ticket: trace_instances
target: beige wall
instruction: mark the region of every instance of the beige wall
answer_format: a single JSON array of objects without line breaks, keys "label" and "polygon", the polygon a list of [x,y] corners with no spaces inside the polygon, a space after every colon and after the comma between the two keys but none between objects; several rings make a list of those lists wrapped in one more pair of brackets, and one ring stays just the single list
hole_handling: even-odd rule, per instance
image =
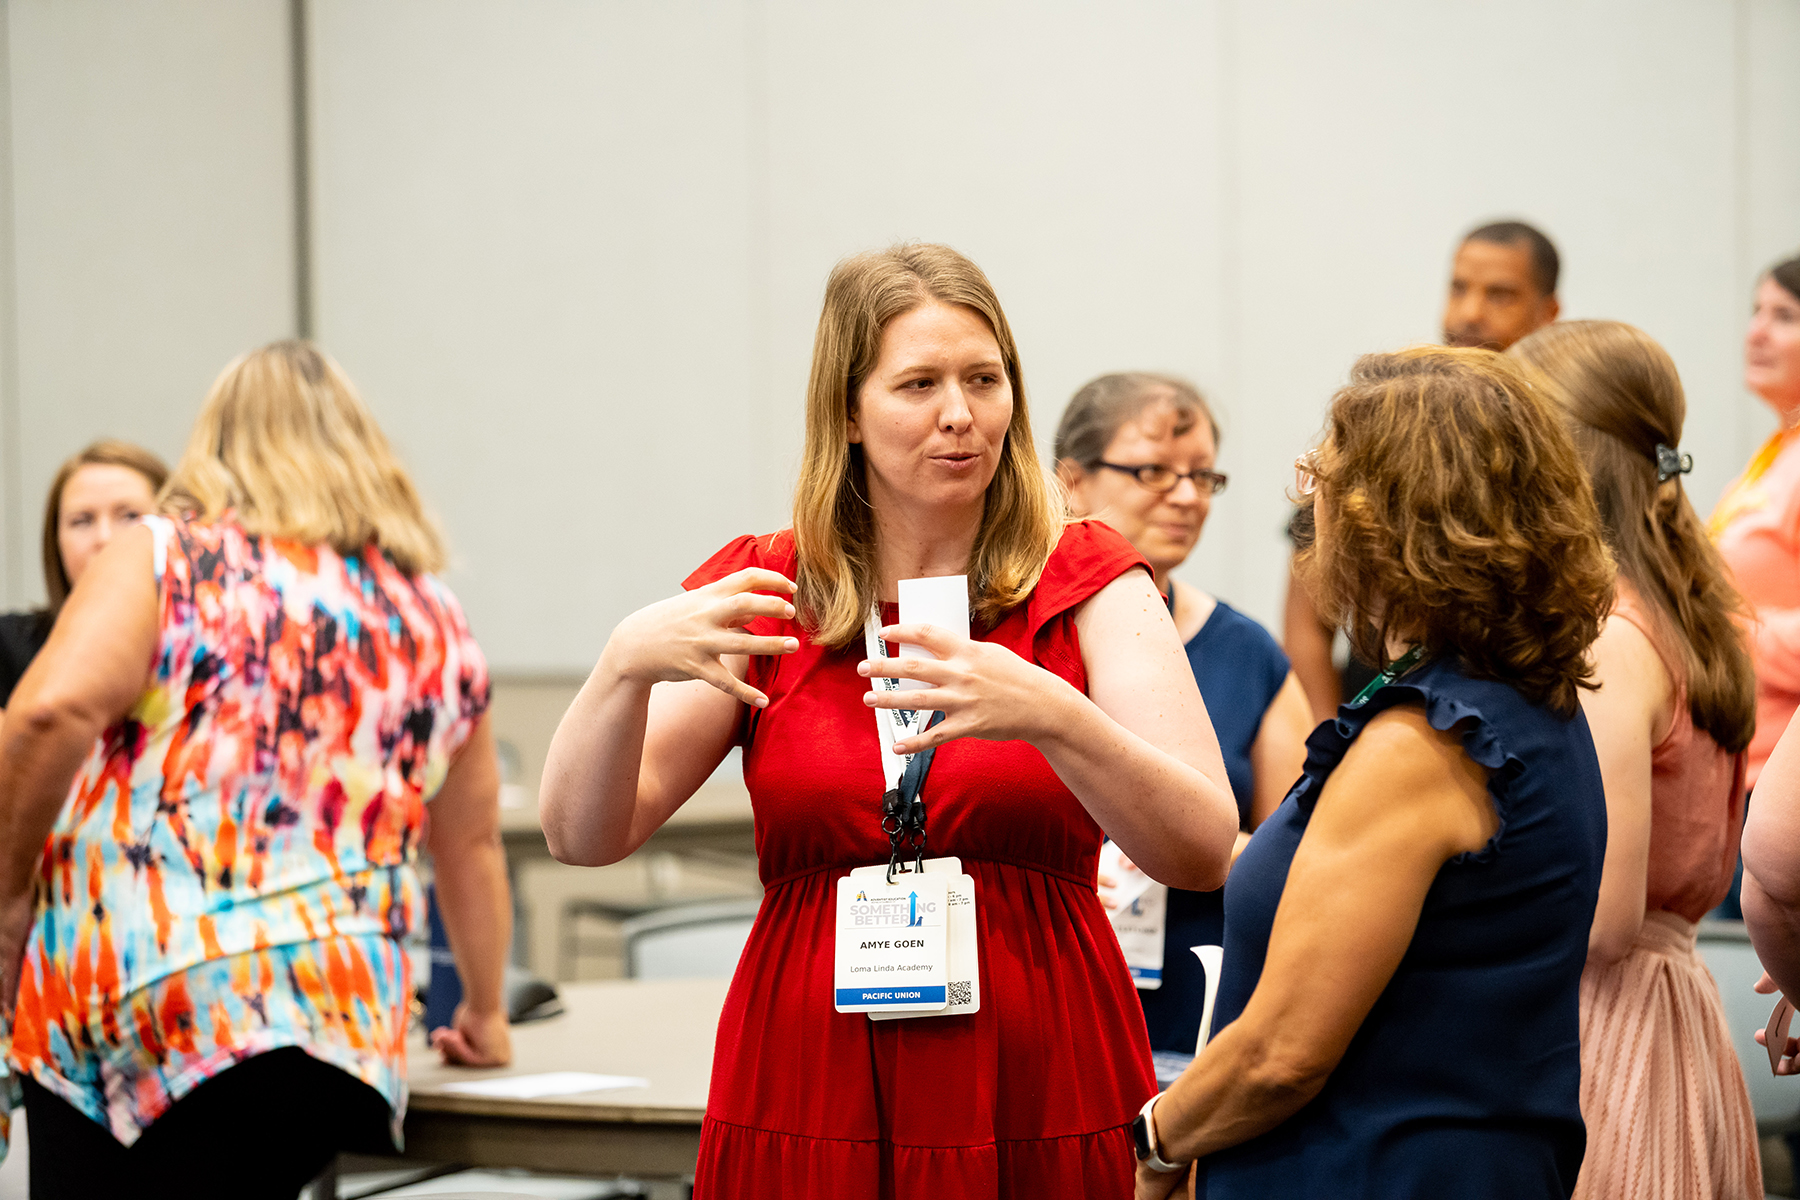
[{"label": "beige wall", "polygon": [[[861,6],[771,0],[667,5],[543,0],[310,0],[317,330],[354,376],[417,471],[457,548],[453,582],[498,668],[583,672],[620,616],[662,594],[730,535],[782,525],[800,437],[800,400],[823,278],[839,256],[904,237],[951,241],[990,271],[1019,335],[1042,443],[1070,391],[1096,372],[1142,366],[1191,374],[1221,408],[1231,485],[1186,576],[1267,620],[1279,612],[1287,466],[1317,427],[1325,399],[1357,353],[1434,337],[1450,244],[1474,220],[1513,213],[1542,222],[1564,249],[1567,312],[1634,320],[1667,343],[1688,379],[1694,497],[1705,508],[1770,426],[1738,385],[1738,345],[1753,271],[1800,240],[1800,10],[1787,0],[1344,6],[1314,0]],[[10,252],[18,354],[0,365],[6,604],[38,595],[30,531],[54,460],[94,433],[119,432],[173,453],[205,384],[231,354],[294,327],[286,5],[265,0],[13,0],[7,11],[14,236],[0,238],[0,272]]]},{"label": "beige wall", "polygon": [[42,600],[37,538],[45,489],[60,460],[99,435],[135,439],[168,458],[176,454],[205,389],[227,360],[251,345],[294,333],[293,204],[287,4],[277,0],[12,0],[5,6],[12,229],[0,256],[0,285],[10,293],[12,317],[0,343],[17,349],[0,370],[0,424],[5,572],[1,599],[9,607]]},{"label": "beige wall", "polygon": [[1542,222],[1564,248],[1567,311],[1635,320],[1668,344],[1690,383],[1695,496],[1706,507],[1769,427],[1737,382],[1738,345],[1751,270],[1800,239],[1800,77],[1787,67],[1800,43],[1792,5],[1772,2],[1450,6],[1415,1],[1352,10],[1311,0],[1058,6],[994,4],[594,6],[320,2],[316,10],[321,330],[394,424],[455,533],[462,564],[452,577],[497,662],[524,669],[582,669],[624,612],[661,595],[731,534],[782,525],[800,435],[800,400],[823,277],[838,257],[901,237],[946,240],[972,254],[994,277],[1020,339],[1041,442],[1073,388],[1100,371],[1145,366],[1190,373],[1219,401],[1232,483],[1186,576],[1269,620],[1279,611],[1288,465],[1317,427],[1325,400],[1358,352],[1434,338],[1451,243],[1473,221],[1513,213]]}]

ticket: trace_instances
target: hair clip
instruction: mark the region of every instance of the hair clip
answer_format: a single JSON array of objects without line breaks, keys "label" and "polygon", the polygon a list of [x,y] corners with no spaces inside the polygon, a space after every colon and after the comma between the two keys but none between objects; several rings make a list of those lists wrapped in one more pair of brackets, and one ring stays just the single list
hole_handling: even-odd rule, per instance
[{"label": "hair clip", "polygon": [[1655,457],[1658,484],[1680,475],[1691,472],[1693,468],[1692,454],[1680,453],[1675,449],[1660,443],[1655,446]]}]

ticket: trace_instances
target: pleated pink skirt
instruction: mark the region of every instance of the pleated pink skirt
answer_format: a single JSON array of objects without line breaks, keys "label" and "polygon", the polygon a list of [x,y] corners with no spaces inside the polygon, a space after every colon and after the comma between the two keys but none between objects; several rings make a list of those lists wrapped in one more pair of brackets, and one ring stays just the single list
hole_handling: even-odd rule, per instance
[{"label": "pleated pink skirt", "polygon": [[1716,983],[1696,951],[1696,925],[1668,912],[1651,912],[1646,917],[1633,949],[1622,960],[1600,969],[1590,964],[1581,978],[1580,995],[1582,1076],[1581,1107],[1587,1127],[1587,1151],[1574,1195],[1580,1200],[1727,1200],[1764,1196],[1755,1121],[1739,1063],[1731,1044]]}]

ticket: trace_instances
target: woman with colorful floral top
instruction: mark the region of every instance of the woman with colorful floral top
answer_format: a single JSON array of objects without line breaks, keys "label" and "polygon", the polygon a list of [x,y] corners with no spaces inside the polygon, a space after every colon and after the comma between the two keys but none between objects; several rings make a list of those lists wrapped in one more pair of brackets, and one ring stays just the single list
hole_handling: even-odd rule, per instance
[{"label": "woman with colorful floral top", "polygon": [[498,833],[496,759],[486,719],[488,672],[455,598],[435,575],[445,560],[440,537],[375,422],[338,368],[310,344],[286,341],[236,360],[213,387],[156,516],[114,539],[76,586],[46,647],[19,683],[0,740],[0,995],[13,1007],[8,1065],[24,1086],[34,1196],[294,1197],[339,1149],[385,1144],[405,1111],[404,1046],[411,981],[403,939],[422,914],[414,861],[422,844],[434,860],[438,904],[450,934],[467,999],[435,1043],[447,1061],[497,1065],[511,1057],[500,986],[511,915]]}]

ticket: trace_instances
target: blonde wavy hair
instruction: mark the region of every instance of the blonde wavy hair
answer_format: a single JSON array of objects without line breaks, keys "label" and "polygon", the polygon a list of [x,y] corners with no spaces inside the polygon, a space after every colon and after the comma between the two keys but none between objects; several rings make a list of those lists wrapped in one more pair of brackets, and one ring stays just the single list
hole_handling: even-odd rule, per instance
[{"label": "blonde wavy hair", "polygon": [[1031,594],[1064,527],[1062,507],[1036,453],[1016,343],[992,285],[978,266],[952,248],[933,244],[905,244],[848,258],[834,268],[827,283],[808,385],[804,460],[794,499],[793,524],[798,561],[797,609],[816,642],[836,649],[855,640],[878,596],[876,525],[866,494],[862,447],[849,442],[849,420],[860,389],[878,361],[883,331],[892,320],[931,302],[968,307],[983,315],[995,336],[1013,392],[1012,416],[1000,462],[986,494],[983,516],[968,566],[971,612],[975,622],[990,628]]},{"label": "blonde wavy hair", "polygon": [[200,411],[185,450],[160,497],[162,510],[205,521],[231,512],[245,532],[308,544],[328,544],[341,555],[355,555],[374,545],[408,576],[441,571],[447,558],[442,536],[375,420],[339,366],[310,342],[275,342],[235,359],[218,377]]}]

